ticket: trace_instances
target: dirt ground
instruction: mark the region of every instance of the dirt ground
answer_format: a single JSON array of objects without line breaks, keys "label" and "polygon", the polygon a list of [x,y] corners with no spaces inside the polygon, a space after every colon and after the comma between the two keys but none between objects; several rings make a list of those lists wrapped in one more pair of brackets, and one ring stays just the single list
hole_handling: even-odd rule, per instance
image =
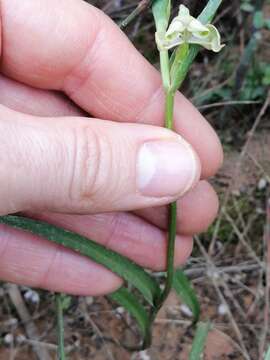
[{"label": "dirt ground", "polygon": [[[270,167],[270,135],[269,116],[270,92],[265,80],[258,81],[258,63],[264,69],[270,58],[270,32],[268,28],[261,30],[262,36],[255,54],[251,58],[239,91],[235,92],[235,78],[252,31],[252,14],[243,12],[240,7],[244,4],[253,4],[253,0],[224,2],[218,20],[228,47],[223,57],[214,60],[206,54],[200,55],[184,87],[183,91],[199,108],[219,133],[225,152],[224,165],[212,182],[220,196],[220,212],[217,220],[206,233],[196,237],[194,251],[184,270],[195,287],[201,306],[201,320],[210,320],[212,324],[204,354],[205,360],[263,360],[263,356],[270,343],[269,318],[270,260],[270,205],[269,201]],[[194,334],[189,309],[172,293],[159,314],[153,328],[153,345],[150,350],[134,353],[127,352],[122,345],[138,342],[138,333],[133,321],[126,312],[105,298],[72,298],[70,306],[65,315],[65,334],[66,348],[69,360],[187,360]],[[56,320],[53,293],[0,283],[0,360],[56,359]],[[155,51],[151,46],[153,25],[150,13],[146,12],[126,30],[130,38],[149,60],[156,64],[157,59]],[[88,1],[101,8],[118,23],[135,5],[131,0]],[[265,18],[270,18],[270,3],[266,1],[262,9]],[[184,2],[195,9],[199,2],[194,0]],[[206,68],[210,76],[201,77]]]}]

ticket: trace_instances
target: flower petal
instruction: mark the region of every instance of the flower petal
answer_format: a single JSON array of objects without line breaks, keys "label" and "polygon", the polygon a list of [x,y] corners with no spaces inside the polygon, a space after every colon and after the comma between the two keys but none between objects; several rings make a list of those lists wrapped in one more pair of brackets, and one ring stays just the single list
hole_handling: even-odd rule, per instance
[{"label": "flower petal", "polygon": [[181,21],[177,18],[175,18],[172,22],[168,29],[166,33],[166,37],[170,37],[176,34],[182,33],[185,29],[185,27]]},{"label": "flower petal", "polygon": [[188,8],[184,5],[180,5],[178,16],[180,17],[184,16],[183,17],[187,16],[186,17],[190,16],[190,12]]},{"label": "flower petal", "polygon": [[214,25],[210,24],[208,24],[207,27],[209,30],[209,37],[208,39],[210,44],[211,44],[210,48],[206,47],[206,48],[215,52],[219,52],[225,45],[222,45],[221,43],[221,39],[220,34],[216,27]]},{"label": "flower petal", "polygon": [[193,18],[190,23],[187,29],[189,31],[193,33],[194,32],[196,32],[209,33],[209,29],[205,26],[199,21],[197,19]]}]

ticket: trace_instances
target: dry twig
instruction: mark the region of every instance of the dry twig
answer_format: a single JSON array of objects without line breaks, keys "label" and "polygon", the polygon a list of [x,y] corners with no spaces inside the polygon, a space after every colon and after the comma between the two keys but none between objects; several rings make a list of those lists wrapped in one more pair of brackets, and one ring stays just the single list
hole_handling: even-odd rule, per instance
[{"label": "dry twig", "polygon": [[[7,284],[6,286],[7,292],[25,328],[28,338],[32,340],[38,340],[40,337],[38,330],[34,323],[28,310],[25,304],[18,286],[13,284]],[[50,360],[51,358],[46,348],[38,342],[34,342],[32,345],[38,359],[43,360]]]}]

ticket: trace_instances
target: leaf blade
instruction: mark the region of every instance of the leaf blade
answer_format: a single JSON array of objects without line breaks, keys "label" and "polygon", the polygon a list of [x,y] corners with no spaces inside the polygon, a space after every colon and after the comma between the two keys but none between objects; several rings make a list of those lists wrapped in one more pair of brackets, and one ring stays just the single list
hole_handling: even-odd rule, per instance
[{"label": "leaf blade", "polygon": [[222,2],[222,0],[209,0],[207,4],[199,16],[198,15],[198,20],[204,24],[211,23],[216,13]]},{"label": "leaf blade", "polygon": [[189,355],[189,360],[197,360],[202,358],[202,356],[205,346],[208,334],[211,329],[211,325],[210,322],[204,323],[202,322],[198,324],[197,328],[193,342],[191,351]]},{"label": "leaf blade", "polygon": [[198,320],[200,315],[200,305],[198,299],[194,290],[189,280],[182,270],[179,269],[175,271],[173,286],[177,294],[184,303],[189,307],[193,314],[194,318],[194,322],[195,324]]},{"label": "leaf blade", "polygon": [[21,230],[27,231],[42,237],[48,240],[71,249],[83,255],[104,266],[118,275],[122,278],[129,282],[140,291],[145,298],[151,305],[154,303],[154,299],[158,297],[160,293],[160,289],[156,281],[139,266],[130,260],[118,254],[87,238],[80,235],[42,221],[33,220],[25,217],[8,215],[0,217],[0,223],[2,223]]},{"label": "leaf blade", "polygon": [[108,295],[108,297],[119,304],[127,310],[136,320],[138,324],[142,334],[144,341],[151,336],[151,323],[150,318],[145,308],[140,304],[135,296],[126,289],[127,288],[122,287],[112,294]]},{"label": "leaf blade", "polygon": [[157,32],[165,32],[167,29],[169,21],[171,9],[171,0],[155,0],[152,7],[152,11],[154,16]]}]

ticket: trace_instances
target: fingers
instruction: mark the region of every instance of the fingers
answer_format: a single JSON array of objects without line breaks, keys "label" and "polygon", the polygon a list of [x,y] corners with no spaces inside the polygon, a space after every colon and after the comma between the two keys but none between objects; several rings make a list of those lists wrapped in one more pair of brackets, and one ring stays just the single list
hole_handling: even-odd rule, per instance
[{"label": "fingers", "polygon": [[122,124],[93,119],[75,118],[54,118],[52,122],[42,118],[38,119],[12,111],[2,106],[0,110],[0,143],[2,148],[1,155],[0,184],[1,214],[31,209],[45,209],[58,212],[83,213],[94,213],[108,211],[132,210],[145,207],[166,204],[180,197],[196,184],[200,175],[200,165],[196,154],[188,143],[175,133],[162,128],[154,127],[148,125]]},{"label": "fingers", "polygon": [[[9,228],[5,226],[0,226],[0,254],[1,258],[0,269],[0,276],[2,280],[51,290],[79,295],[99,295],[114,291],[121,283],[120,279],[104,268],[86,258],[66,249],[35,236]],[[164,269],[166,249],[166,234],[154,226],[131,214],[112,214],[89,216],[50,215],[42,214],[37,218],[45,220],[74,231],[88,237],[94,237],[97,241],[137,262],[142,266],[159,270]],[[190,254],[192,247],[192,238],[176,236],[176,257],[175,264],[178,266],[184,262]]]},{"label": "fingers", "polygon": [[[3,43],[1,68],[4,73],[18,80],[37,87],[49,89],[63,90],[82,108],[97,117],[128,122],[139,122],[159,125],[163,124],[163,112],[164,104],[159,74],[133,47],[117,27],[108,18],[95,8],[81,1],[69,0],[53,1],[31,0],[24,2],[17,0],[3,0],[1,4],[2,15]],[[182,95],[178,94],[176,99],[175,118],[175,130],[190,142],[201,158],[203,177],[211,176],[222,163],[222,153],[219,141],[211,128],[199,113]]]},{"label": "fingers", "polygon": [[28,86],[8,78],[0,74],[0,104],[4,105],[9,108],[16,111],[36,116],[45,117],[74,116],[80,116],[84,115],[82,110],[77,107],[62,93],[54,91],[48,91],[42,90]]},{"label": "fingers", "polygon": [[[0,75],[0,103],[22,112],[43,116],[66,115],[72,116],[80,114],[80,110],[74,105],[70,106],[66,99],[56,94],[49,91],[34,89]],[[182,198],[179,202],[178,232],[182,234],[186,234],[190,235],[204,231],[208,227],[215,217],[217,212],[218,206],[217,196],[211,186],[207,183],[202,181],[191,191]],[[167,225],[166,209],[151,208],[143,210],[137,212],[140,216],[144,217],[153,223],[165,229]]]},{"label": "fingers", "polygon": [[[178,201],[178,207],[177,232],[181,234],[192,235],[205,231],[216,217],[219,207],[218,197],[210,184],[205,181],[200,181],[195,187]],[[160,208],[149,208],[136,211],[135,213],[162,229],[167,229],[168,219],[168,212],[167,207],[162,207]]]}]

